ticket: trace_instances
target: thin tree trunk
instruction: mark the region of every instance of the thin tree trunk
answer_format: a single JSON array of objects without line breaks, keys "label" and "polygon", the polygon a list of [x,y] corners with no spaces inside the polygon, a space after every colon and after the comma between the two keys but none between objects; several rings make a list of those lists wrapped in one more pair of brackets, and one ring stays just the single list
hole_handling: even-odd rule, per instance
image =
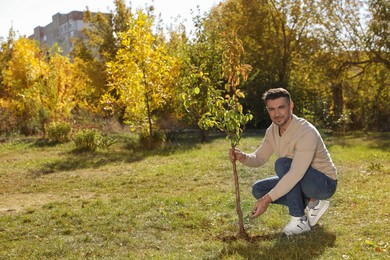
[{"label": "thin tree trunk", "polygon": [[151,148],[152,146],[153,133],[152,122],[150,107],[149,100],[148,90],[145,73],[144,74],[144,69],[143,72],[143,82],[145,89],[145,99],[147,110],[148,121],[149,127],[149,133],[148,148]]},{"label": "thin tree trunk", "polygon": [[239,220],[238,218],[239,233],[238,236],[239,238],[248,239],[249,237],[245,230],[243,218],[243,213],[240,204],[240,193],[238,177],[236,164],[236,160],[235,159],[232,163],[233,168],[234,180],[235,184],[236,202],[236,209],[238,216]]},{"label": "thin tree trunk", "polygon": [[153,131],[152,126],[152,121],[150,108],[149,99],[148,93],[145,93],[146,101],[147,113],[148,117],[149,131],[149,136],[151,141],[152,139],[153,134],[152,129]]}]

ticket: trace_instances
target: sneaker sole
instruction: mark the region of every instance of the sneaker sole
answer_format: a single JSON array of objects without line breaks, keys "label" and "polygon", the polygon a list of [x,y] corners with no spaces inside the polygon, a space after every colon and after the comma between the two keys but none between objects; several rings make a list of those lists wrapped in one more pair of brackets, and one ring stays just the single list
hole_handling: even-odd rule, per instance
[{"label": "sneaker sole", "polygon": [[304,231],[300,233],[296,233],[288,234],[282,231],[279,235],[281,238],[284,237],[290,238],[294,236],[297,236],[305,234],[311,231],[311,229],[307,229],[309,230],[304,230]]},{"label": "sneaker sole", "polygon": [[315,218],[313,222],[312,224],[309,220],[309,225],[312,227],[316,225],[319,220],[329,207],[330,203],[326,203],[326,205],[320,210],[318,214]]}]

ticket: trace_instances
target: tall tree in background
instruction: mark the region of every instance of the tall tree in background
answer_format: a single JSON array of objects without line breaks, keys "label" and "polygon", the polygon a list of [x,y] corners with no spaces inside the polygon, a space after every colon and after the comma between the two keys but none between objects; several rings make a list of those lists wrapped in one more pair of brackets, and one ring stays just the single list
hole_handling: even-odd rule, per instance
[{"label": "tall tree in background", "polygon": [[256,126],[268,124],[266,112],[262,103],[258,102],[261,95],[268,88],[277,86],[284,87],[288,87],[291,72],[294,68],[295,57],[298,56],[302,48],[306,41],[307,27],[312,18],[307,10],[307,6],[298,0],[280,1],[256,0],[227,0],[216,7],[211,11],[210,19],[215,26],[214,30],[222,31],[228,29],[236,30],[239,37],[243,42],[246,52],[244,57],[244,61],[252,65],[253,69],[252,77],[248,81],[248,86],[245,90],[246,98],[244,105],[254,113],[254,125]]},{"label": "tall tree in background", "polygon": [[[387,96],[383,94],[383,80],[375,83],[374,79],[381,79],[371,70],[374,66],[384,73],[388,70],[388,39],[387,34],[389,1],[368,1],[360,0],[338,1],[270,0],[228,0],[213,8],[210,17],[213,30],[221,32],[225,28],[235,28],[246,49],[244,60],[253,66],[253,72],[245,92],[247,99],[242,103],[254,113],[254,126],[264,125],[267,117],[262,103],[257,101],[265,89],[276,86],[287,87],[293,95],[299,97],[296,101],[296,113],[310,117],[315,120],[327,122],[323,126],[335,128],[355,126],[359,128],[371,121],[379,121],[378,115],[387,111],[373,114],[366,110],[364,118],[360,118],[359,109],[363,103],[368,101],[368,97],[362,96],[362,89],[374,86],[375,91],[370,91],[371,95],[380,97],[381,102],[386,102]],[[318,96],[321,102],[314,101],[313,96]]]},{"label": "tall tree in background", "polygon": [[14,28],[10,28],[8,38],[4,41],[0,38],[0,120],[2,123],[0,126],[0,133],[6,132],[7,133],[11,132],[13,129],[17,127],[16,114],[13,110],[10,102],[7,87],[4,83],[3,79],[4,79],[3,73],[6,70],[12,55],[14,43],[16,39],[16,35],[13,29]]},{"label": "tall tree in background", "polygon": [[115,0],[116,10],[109,13],[93,13],[87,10],[84,17],[84,21],[90,25],[82,30],[86,37],[86,41],[80,39],[76,39],[74,51],[71,55],[80,59],[79,62],[83,61],[80,67],[84,68],[84,72],[88,74],[91,83],[89,95],[85,97],[86,101],[85,104],[95,112],[102,112],[100,102],[101,97],[107,93],[108,89],[108,76],[106,72],[106,65],[115,59],[117,51],[121,48],[120,34],[127,31],[130,27],[133,16],[131,9],[127,7],[123,0]]},{"label": "tall tree in background", "polygon": [[19,38],[14,44],[11,58],[8,64],[7,69],[3,70],[3,82],[5,85],[9,102],[12,109],[16,114],[21,128],[21,132],[25,134],[30,134],[34,133],[39,125],[39,114],[45,115],[42,100],[42,92],[46,90],[43,87],[44,76],[48,74],[48,69],[43,52],[41,51],[36,43],[26,38]]},{"label": "tall tree in background", "polygon": [[279,46],[279,55],[278,82],[282,85],[288,85],[289,81],[289,74],[292,68],[294,55],[298,55],[300,49],[304,44],[304,40],[307,35],[307,30],[308,26],[312,21],[313,19],[310,14],[309,9],[305,1],[299,0],[285,0],[281,1],[275,0],[270,0],[269,8],[271,8],[270,14],[273,16],[273,26],[275,29],[275,34],[279,40],[278,44]]},{"label": "tall tree in background", "polygon": [[131,25],[129,30],[119,35],[122,47],[118,51],[115,60],[108,63],[108,72],[110,76],[110,88],[108,93],[103,97],[102,102],[109,104],[116,104],[116,107],[123,108],[125,123],[131,125],[134,130],[137,129],[147,133],[152,141],[155,122],[156,113],[163,108],[172,96],[172,91],[175,87],[177,82],[178,70],[175,59],[168,55],[165,45],[157,44],[152,31],[153,18],[138,10]]},{"label": "tall tree in background", "polygon": [[[369,2],[370,22],[368,23],[369,29],[365,39],[366,45],[375,63],[367,70],[367,74],[370,75],[370,82],[366,86],[368,90],[373,91],[372,95],[367,95],[368,98],[364,100],[364,104],[369,104],[370,107],[367,107],[366,120],[369,123],[359,126],[362,128],[381,130],[390,130],[390,123],[388,119],[390,116],[390,111],[387,106],[390,102],[390,35],[390,2],[385,0],[374,0]],[[355,115],[356,116],[360,115],[358,111]]]},{"label": "tall tree in background", "polygon": [[368,2],[368,10],[370,14],[370,20],[368,24],[368,30],[364,37],[365,45],[368,51],[372,56],[373,62],[384,64],[389,71],[390,69],[390,16],[390,2],[385,0],[373,0]]},{"label": "tall tree in background", "polygon": [[5,41],[0,40],[0,98],[7,96],[7,92],[4,85],[3,84],[3,76],[1,72],[5,70],[12,56],[12,52],[14,43],[16,39],[16,34],[13,29],[14,28],[10,28],[9,32],[8,37]]},{"label": "tall tree in background", "polygon": [[45,89],[44,97],[42,98],[44,106],[50,113],[50,121],[70,121],[74,109],[82,100],[79,99],[80,95],[86,88],[88,81],[88,79],[81,69],[79,69],[77,65],[77,61],[72,62],[68,57],[61,55],[61,50],[54,47],[48,54],[47,61],[48,73],[45,77],[44,89]]},{"label": "tall tree in background", "polygon": [[[388,20],[389,4],[384,1],[349,0],[351,1],[335,1],[331,2],[315,1],[310,11],[316,15],[316,20],[313,24],[313,34],[321,43],[321,49],[318,53],[323,53],[314,61],[326,68],[325,80],[330,83],[332,102],[329,112],[330,124],[333,128],[344,127],[346,122],[353,123],[349,126],[360,128],[364,125],[368,127],[369,122],[374,115],[368,111],[363,111],[359,108],[365,105],[372,96],[377,96],[382,91],[383,87],[388,88],[380,81],[376,83],[372,80],[366,80],[377,78],[371,67],[375,66],[376,70],[388,71],[388,38],[381,38],[386,36],[386,25],[388,28]],[[386,102],[386,96],[380,95],[380,100]]]}]

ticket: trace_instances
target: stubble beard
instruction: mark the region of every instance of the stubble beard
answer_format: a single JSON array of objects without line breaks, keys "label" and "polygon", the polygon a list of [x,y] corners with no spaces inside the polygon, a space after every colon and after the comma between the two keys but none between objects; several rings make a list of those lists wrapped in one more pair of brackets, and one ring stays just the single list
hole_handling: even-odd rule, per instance
[{"label": "stubble beard", "polygon": [[[292,115],[288,115],[286,116],[274,117],[273,120],[274,123],[280,128],[286,125],[289,120],[291,116]],[[281,120],[281,121],[278,120],[282,119]]]}]

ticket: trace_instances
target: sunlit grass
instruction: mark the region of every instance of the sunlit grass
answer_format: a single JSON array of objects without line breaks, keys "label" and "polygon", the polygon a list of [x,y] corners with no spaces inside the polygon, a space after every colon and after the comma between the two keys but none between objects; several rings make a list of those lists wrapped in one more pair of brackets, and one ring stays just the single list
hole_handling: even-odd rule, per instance
[{"label": "sunlit grass", "polygon": [[[317,226],[310,233],[288,240],[279,238],[279,233],[288,220],[287,211],[284,207],[272,205],[264,215],[253,221],[248,216],[254,201],[251,195],[251,185],[256,180],[273,174],[273,161],[263,167],[255,169],[238,165],[240,179],[241,197],[246,229],[254,240],[248,241],[234,239],[237,232],[237,215],[235,211],[235,198],[231,164],[227,159],[228,142],[222,137],[214,136],[209,143],[199,144],[194,139],[180,140],[157,151],[146,151],[138,148],[124,137],[107,151],[100,150],[94,153],[76,153],[72,143],[53,146],[37,145],[36,140],[32,140],[3,143],[0,147],[0,259],[82,259],[86,258],[143,259],[389,259],[390,206],[389,201],[390,168],[389,135],[385,133],[366,136],[329,137],[325,139],[334,160],[339,170],[339,184],[337,193],[331,200],[332,206]],[[262,141],[262,132],[250,132],[243,137],[240,148],[246,151],[253,151]]]}]

